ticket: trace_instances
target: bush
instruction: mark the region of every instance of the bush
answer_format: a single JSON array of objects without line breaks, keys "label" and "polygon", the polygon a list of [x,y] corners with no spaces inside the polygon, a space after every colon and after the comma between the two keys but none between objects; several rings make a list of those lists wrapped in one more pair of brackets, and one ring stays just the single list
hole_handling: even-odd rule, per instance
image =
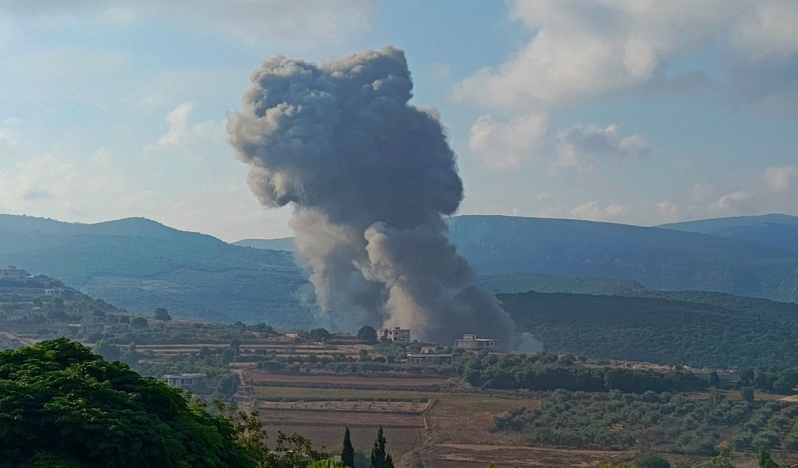
[{"label": "bush", "polygon": [[640,458],[635,464],[635,468],[671,468],[671,464],[664,458],[656,454],[647,454]]},{"label": "bush", "polygon": [[0,353],[0,465],[7,466],[101,467],[132,468],[147,466],[192,466],[201,467],[224,466],[246,468],[254,466],[246,450],[238,445],[234,427],[225,419],[209,415],[202,407],[187,402],[181,393],[154,379],[142,377],[120,362],[109,363],[80,344],[61,339],[41,342],[33,347]]}]

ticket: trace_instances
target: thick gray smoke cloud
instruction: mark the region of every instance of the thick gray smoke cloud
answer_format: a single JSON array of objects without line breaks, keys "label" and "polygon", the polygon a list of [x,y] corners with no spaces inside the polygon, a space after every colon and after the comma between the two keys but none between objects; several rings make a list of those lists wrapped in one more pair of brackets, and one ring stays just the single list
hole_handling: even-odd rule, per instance
[{"label": "thick gray smoke cloud", "polygon": [[298,258],[309,271],[321,310],[333,326],[350,329],[364,324],[409,327],[417,337],[447,343],[467,332],[500,339],[509,346],[515,325],[494,297],[477,287],[471,267],[448,240],[443,216],[455,213],[463,197],[463,184],[457,173],[455,158],[438,119],[433,113],[408,105],[413,85],[403,52],[390,46],[319,64],[277,57],[266,62],[252,76],[252,88],[244,95],[242,112],[229,115],[228,134],[239,159],[250,166],[249,186],[265,207],[295,206],[292,226],[297,232]]}]

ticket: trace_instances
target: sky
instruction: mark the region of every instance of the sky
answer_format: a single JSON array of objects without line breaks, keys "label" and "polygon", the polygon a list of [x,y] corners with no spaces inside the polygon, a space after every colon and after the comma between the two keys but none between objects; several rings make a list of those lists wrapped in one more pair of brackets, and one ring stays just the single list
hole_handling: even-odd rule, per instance
[{"label": "sky", "polygon": [[115,0],[0,0],[0,212],[90,223],[129,217],[146,217],[179,229],[210,234],[227,241],[288,236],[291,208],[264,210],[246,184],[247,166],[236,160],[227,142],[226,113],[239,110],[252,73],[264,61],[277,55],[318,62],[390,44],[405,51],[414,80],[413,106],[436,109],[447,130],[465,186],[465,197],[458,214],[492,214],[583,219],[649,226],[692,219],[773,213],[798,214],[798,2],[791,0],[513,0],[383,0]]}]

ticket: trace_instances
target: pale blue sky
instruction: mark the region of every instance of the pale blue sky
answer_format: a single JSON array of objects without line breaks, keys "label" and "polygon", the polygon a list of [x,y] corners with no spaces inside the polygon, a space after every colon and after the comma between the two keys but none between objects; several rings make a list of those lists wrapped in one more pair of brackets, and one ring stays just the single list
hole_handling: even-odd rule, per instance
[{"label": "pale blue sky", "polygon": [[697,218],[780,212],[798,214],[798,2],[787,0],[654,0],[396,1],[196,0],[91,1],[0,0],[0,212],[88,222],[143,215],[177,228],[208,233],[226,240],[290,235],[288,210],[264,211],[246,187],[246,167],[237,161],[226,143],[225,112],[237,110],[252,71],[275,54],[317,62],[388,44],[405,49],[415,82],[414,105],[438,108],[457,154],[467,193],[460,212],[577,218],[647,225]]}]

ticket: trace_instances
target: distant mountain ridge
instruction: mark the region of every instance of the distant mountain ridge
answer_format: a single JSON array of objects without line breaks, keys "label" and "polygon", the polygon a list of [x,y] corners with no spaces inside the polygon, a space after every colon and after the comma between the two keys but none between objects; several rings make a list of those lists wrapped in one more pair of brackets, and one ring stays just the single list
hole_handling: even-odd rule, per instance
[{"label": "distant mountain ridge", "polygon": [[292,237],[284,237],[286,238],[266,239],[244,239],[233,243],[233,245],[260,249],[275,250],[280,250],[292,252],[296,251],[296,246]]},{"label": "distant mountain ridge", "polygon": [[295,265],[291,254],[286,252],[250,249],[234,246],[208,235],[180,231],[143,218],[133,218],[94,224],[63,223],[51,220],[0,214],[0,264],[16,265],[31,272],[60,278],[67,284],[93,296],[101,298],[136,313],[150,314],[157,307],[167,307],[174,316],[221,322],[247,321],[254,322],[267,320],[275,326],[290,328],[313,325],[312,310],[303,304],[308,293],[312,304],[312,293],[304,276]]},{"label": "distant mountain ridge", "polygon": [[[706,290],[785,301],[798,301],[798,237],[794,244],[790,233],[798,234],[798,216],[776,215],[697,221],[678,226],[654,228],[576,220],[479,215],[454,217],[448,220],[451,240],[475,267],[478,275],[488,277],[526,273],[566,278],[611,278],[637,282],[649,288],[668,290]],[[290,237],[276,240],[250,241],[248,246],[291,249]],[[494,292],[520,292],[518,279],[505,276],[504,280],[517,282],[515,286],[501,285],[493,278]],[[756,234],[767,221],[769,238],[759,239]],[[722,229],[719,234],[691,232],[687,227],[696,231]],[[777,231],[784,235],[776,238]]]},{"label": "distant mountain ridge", "polygon": [[462,216],[449,219],[450,238],[474,265],[480,277],[514,273],[535,273],[569,278],[584,277],[606,277],[635,281],[648,288],[668,290],[706,290],[785,301],[798,301],[798,252],[736,239],[664,229],[572,220],[507,217],[499,216]]},{"label": "distant mountain ridge", "polygon": [[[314,295],[304,273],[294,263],[291,238],[265,241],[249,240],[232,245],[208,235],[180,231],[140,217],[95,224],[78,224],[28,217],[0,215],[0,263],[63,279],[69,285],[137,313],[150,313],[156,307],[168,307],[174,316],[217,321],[265,321],[275,326],[288,328],[313,326]],[[798,251],[733,238],[661,228],[650,228],[587,221],[493,216],[462,216],[449,219],[450,238],[470,261],[483,282],[494,293],[538,291],[598,294],[615,294],[642,289],[681,290],[704,290],[784,301],[798,301]],[[282,247],[278,250],[263,250],[259,246]]]},{"label": "distant mountain ridge", "polygon": [[723,237],[727,237],[798,251],[798,217],[780,214],[771,214],[769,215],[711,219],[662,225],[660,228],[707,234]]}]

